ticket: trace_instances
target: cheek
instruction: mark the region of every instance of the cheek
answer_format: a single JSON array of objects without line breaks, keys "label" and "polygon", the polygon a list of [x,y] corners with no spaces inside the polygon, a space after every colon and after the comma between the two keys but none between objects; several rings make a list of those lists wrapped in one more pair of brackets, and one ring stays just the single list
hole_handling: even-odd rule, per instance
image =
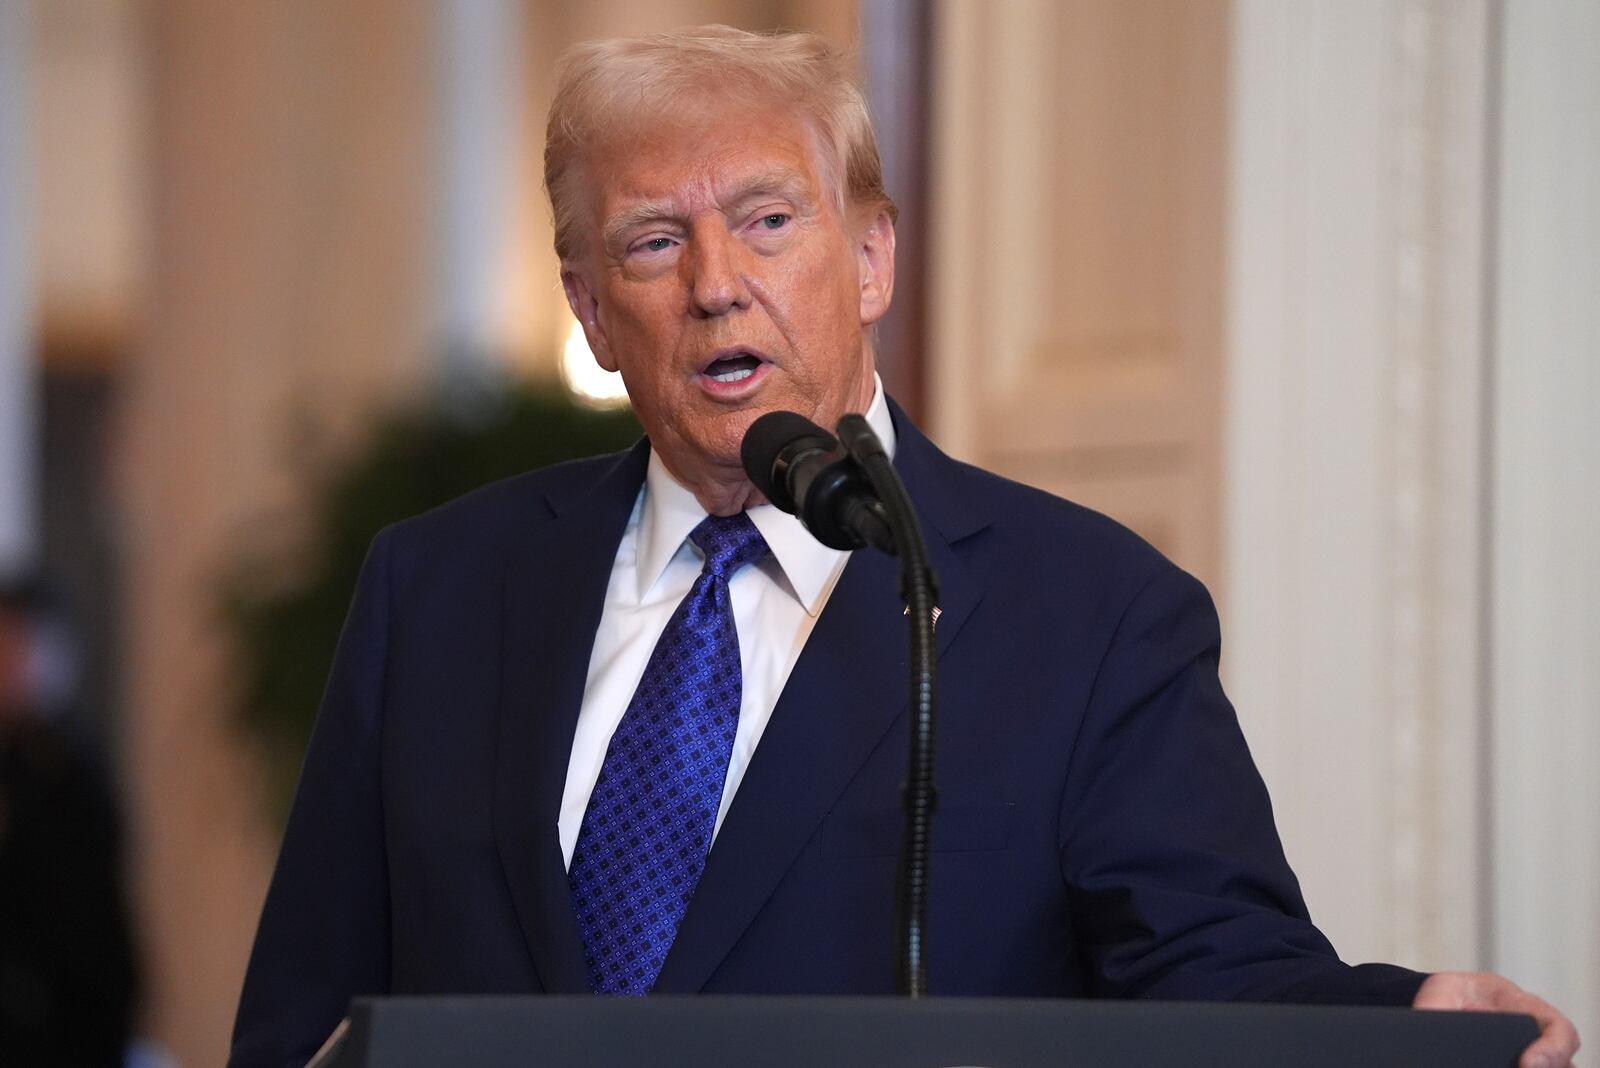
[{"label": "cheek", "polygon": [[671,349],[675,319],[666,300],[631,292],[623,299],[612,298],[609,314],[602,307],[601,320],[613,356],[625,371],[631,367],[637,372],[657,363],[661,355]]},{"label": "cheek", "polygon": [[856,273],[854,269],[842,270],[836,257],[824,257],[812,262],[794,265],[785,279],[796,315],[810,326],[813,333],[819,335],[849,335],[859,330],[859,300],[855,285]]}]

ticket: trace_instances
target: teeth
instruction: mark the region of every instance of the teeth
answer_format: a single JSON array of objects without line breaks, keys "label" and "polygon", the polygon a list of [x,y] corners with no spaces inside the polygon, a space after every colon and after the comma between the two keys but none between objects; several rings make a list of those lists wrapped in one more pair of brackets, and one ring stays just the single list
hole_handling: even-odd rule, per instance
[{"label": "teeth", "polygon": [[741,381],[753,375],[755,370],[746,368],[732,370],[722,373],[709,374],[708,376],[719,382],[728,383]]}]

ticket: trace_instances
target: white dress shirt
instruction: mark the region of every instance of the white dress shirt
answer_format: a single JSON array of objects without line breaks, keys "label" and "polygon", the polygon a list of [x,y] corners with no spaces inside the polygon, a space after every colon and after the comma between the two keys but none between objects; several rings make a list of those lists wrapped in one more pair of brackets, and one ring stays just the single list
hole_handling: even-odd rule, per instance
[{"label": "white dress shirt", "polygon": [[[702,570],[703,556],[687,536],[708,515],[690,491],[677,482],[652,450],[646,477],[617,551],[593,648],[567,772],[559,819],[559,838],[566,864],[570,866],[581,823],[612,737],[641,679],[650,656],[669,619]],[[714,833],[720,826],[790,673],[850,554],[823,546],[793,517],[768,504],[747,511],[772,551],[758,564],[740,569],[728,584],[738,634],[743,681],[740,714]],[[875,374],[875,391],[866,418],[891,455],[896,438],[880,381]]]}]

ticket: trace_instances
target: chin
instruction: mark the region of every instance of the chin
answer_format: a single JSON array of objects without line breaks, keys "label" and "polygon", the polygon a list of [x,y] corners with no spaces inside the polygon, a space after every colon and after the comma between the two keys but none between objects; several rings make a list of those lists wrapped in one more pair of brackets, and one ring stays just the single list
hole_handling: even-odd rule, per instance
[{"label": "chin", "polygon": [[709,425],[699,427],[697,432],[689,441],[705,462],[718,466],[742,467],[741,454],[743,439],[750,425],[769,409],[759,407],[726,414]]}]

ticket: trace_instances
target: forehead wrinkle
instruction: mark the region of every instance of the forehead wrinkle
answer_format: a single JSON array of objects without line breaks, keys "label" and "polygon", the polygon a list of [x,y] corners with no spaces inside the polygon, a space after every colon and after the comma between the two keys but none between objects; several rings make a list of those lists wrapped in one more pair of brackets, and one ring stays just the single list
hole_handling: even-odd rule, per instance
[{"label": "forehead wrinkle", "polygon": [[[639,156],[659,155],[670,164],[687,156],[702,162],[690,189],[651,189],[648,178],[633,189],[620,189],[623,207],[599,220],[594,232],[604,249],[613,249],[629,229],[654,222],[686,223],[694,212],[693,202],[703,197],[725,212],[741,200],[767,192],[788,197],[812,213],[826,202],[844,214],[846,198],[838,158],[814,113],[789,98],[746,100],[715,89],[618,121],[588,147],[581,165],[587,174],[590,198],[630,170],[637,181]],[[747,116],[752,106],[764,107],[779,125],[788,125],[796,136],[787,149],[759,161],[746,161],[755,173],[719,173],[719,166],[729,154],[738,159],[738,147],[720,147],[708,153],[697,151],[732,119]],[[610,199],[602,192],[597,200]]]},{"label": "forehead wrinkle", "polygon": [[803,176],[785,168],[756,174],[734,184],[723,197],[723,207],[731,207],[761,196],[778,196],[797,203],[809,205],[813,199],[808,192],[808,184]]}]

